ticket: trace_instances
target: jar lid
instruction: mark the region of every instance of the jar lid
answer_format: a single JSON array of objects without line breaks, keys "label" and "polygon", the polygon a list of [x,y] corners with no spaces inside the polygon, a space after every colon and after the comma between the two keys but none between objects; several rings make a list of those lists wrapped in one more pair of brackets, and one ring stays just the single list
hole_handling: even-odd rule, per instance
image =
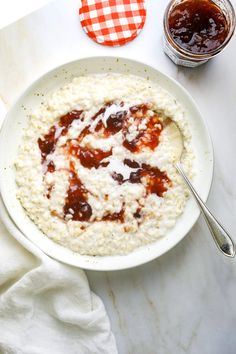
[{"label": "jar lid", "polygon": [[146,12],[145,0],[82,0],[80,9],[79,10],[80,21],[83,28],[87,35],[96,42],[108,46],[121,46],[133,40],[140,32],[145,24]]}]

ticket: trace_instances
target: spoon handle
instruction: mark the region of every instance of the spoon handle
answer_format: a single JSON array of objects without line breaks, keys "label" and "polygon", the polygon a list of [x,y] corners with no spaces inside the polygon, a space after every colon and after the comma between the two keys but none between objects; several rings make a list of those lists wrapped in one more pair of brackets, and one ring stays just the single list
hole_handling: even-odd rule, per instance
[{"label": "spoon handle", "polygon": [[178,162],[175,166],[178,171],[183,178],[187,185],[191,191],[200,209],[201,210],[206,222],[216,244],[223,254],[229,257],[234,257],[235,255],[235,246],[231,238],[224,228],[223,227],[216,219],[202,200],[196,191],[188,178],[185,173],[180,163]]}]

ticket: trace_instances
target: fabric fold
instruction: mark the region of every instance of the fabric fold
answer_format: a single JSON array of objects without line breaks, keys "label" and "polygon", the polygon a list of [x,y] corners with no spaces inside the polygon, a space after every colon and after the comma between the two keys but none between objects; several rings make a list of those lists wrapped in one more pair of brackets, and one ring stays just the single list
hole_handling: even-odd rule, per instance
[{"label": "fabric fold", "polygon": [[[111,354],[117,354],[116,344],[104,306],[100,298],[91,292],[84,271],[58,262],[47,256],[33,245],[29,240],[25,238],[10,219],[1,199],[0,206],[0,216],[7,228],[1,222],[0,227],[0,353],[7,354]],[[22,244],[24,248],[14,240],[11,234]]]}]

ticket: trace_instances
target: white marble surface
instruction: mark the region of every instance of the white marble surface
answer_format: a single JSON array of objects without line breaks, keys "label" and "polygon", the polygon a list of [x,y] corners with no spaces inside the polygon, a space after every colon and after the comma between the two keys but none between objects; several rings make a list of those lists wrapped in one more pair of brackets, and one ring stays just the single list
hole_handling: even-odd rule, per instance
[{"label": "white marble surface", "polygon": [[[120,354],[236,354],[236,260],[226,259],[218,253],[203,222],[199,220],[190,233],[181,243],[167,254],[149,264],[127,271],[108,273],[87,272],[92,289],[102,297],[110,317],[117,342]],[[89,55],[119,55],[141,60],[151,64],[175,78],[186,87],[196,100],[209,127],[215,150],[215,172],[213,185],[208,204],[226,226],[236,241],[236,166],[235,162],[236,144],[236,37],[232,40],[225,52],[208,64],[195,70],[177,67],[163,54],[161,46],[162,18],[167,1],[163,0],[147,0],[148,14],[146,26],[138,38],[127,46],[120,48],[108,48],[97,45],[85,36],[80,26],[77,15],[78,2],[74,0],[57,0],[39,11],[0,31],[0,96],[10,106],[21,91],[31,82],[46,71],[66,61]]]},{"label": "white marble surface", "polygon": [[0,29],[12,23],[26,15],[42,7],[51,1],[52,0],[33,0],[35,1],[29,0],[6,0],[8,1],[1,0],[0,3]]}]

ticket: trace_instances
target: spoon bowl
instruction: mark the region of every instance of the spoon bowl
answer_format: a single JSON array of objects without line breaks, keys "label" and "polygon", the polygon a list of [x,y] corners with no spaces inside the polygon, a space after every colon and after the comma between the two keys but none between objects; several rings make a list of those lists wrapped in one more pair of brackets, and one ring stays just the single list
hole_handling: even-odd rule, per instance
[{"label": "spoon bowl", "polygon": [[182,177],[191,192],[197,203],[202,213],[207,224],[211,234],[218,248],[225,256],[233,258],[235,255],[235,247],[234,243],[229,235],[222,225],[220,224],[202,200],[185,173],[183,167],[181,163],[181,159],[184,148],[183,137],[181,132],[179,128],[175,122],[168,117],[164,122],[164,126],[168,133],[172,144],[174,148],[174,163],[176,168]]}]

